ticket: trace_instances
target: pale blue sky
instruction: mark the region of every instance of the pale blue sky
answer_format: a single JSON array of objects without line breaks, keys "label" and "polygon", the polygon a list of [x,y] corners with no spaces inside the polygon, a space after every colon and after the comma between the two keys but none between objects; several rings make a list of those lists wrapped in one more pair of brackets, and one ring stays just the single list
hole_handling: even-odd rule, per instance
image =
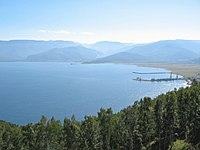
[{"label": "pale blue sky", "polygon": [[90,43],[103,40],[127,42],[138,43],[154,41],[166,39],[200,39],[200,0],[0,0],[0,40],[19,39],[62,40],[71,40],[86,43]]}]

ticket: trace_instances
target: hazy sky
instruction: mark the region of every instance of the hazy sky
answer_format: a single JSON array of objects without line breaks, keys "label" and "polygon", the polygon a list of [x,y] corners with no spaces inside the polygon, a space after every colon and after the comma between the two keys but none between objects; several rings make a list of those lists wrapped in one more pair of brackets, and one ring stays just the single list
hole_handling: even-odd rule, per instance
[{"label": "hazy sky", "polygon": [[137,43],[154,41],[166,39],[200,39],[200,0],[0,0],[0,40],[19,39],[29,39],[52,40],[71,40],[86,43],[90,43],[103,40],[127,42]]}]

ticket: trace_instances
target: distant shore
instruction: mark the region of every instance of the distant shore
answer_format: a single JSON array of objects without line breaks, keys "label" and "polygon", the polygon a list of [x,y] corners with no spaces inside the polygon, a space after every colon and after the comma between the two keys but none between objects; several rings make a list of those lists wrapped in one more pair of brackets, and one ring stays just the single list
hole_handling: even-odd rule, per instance
[{"label": "distant shore", "polygon": [[160,68],[170,70],[172,73],[181,75],[182,76],[186,78],[196,78],[194,79],[198,78],[199,80],[200,76],[200,64],[184,64],[172,63],[166,64],[168,63],[149,63],[145,62],[141,63],[132,63],[118,62],[114,62],[112,63],[119,64],[136,65],[136,66],[147,67]]},{"label": "distant shore", "polygon": [[198,64],[178,64],[172,63],[174,64],[158,63],[131,63],[129,64],[145,67],[150,67],[159,68],[163,68],[171,71],[176,74],[182,75],[183,77],[190,78],[196,78],[200,73],[200,65]]}]

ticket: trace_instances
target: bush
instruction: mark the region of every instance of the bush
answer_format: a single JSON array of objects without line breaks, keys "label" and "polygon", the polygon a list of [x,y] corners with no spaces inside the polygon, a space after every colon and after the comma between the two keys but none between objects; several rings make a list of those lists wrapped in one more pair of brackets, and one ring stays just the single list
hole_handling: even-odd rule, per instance
[{"label": "bush", "polygon": [[183,140],[177,140],[173,143],[172,150],[188,150],[189,149],[191,145]]}]

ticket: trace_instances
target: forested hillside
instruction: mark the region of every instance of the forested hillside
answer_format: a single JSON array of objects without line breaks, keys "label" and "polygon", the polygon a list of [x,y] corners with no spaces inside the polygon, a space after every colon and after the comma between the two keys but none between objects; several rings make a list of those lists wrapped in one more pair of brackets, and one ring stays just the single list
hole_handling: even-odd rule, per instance
[{"label": "forested hillside", "polygon": [[43,116],[39,122],[35,124],[29,124],[22,126],[13,125],[13,124],[2,121],[0,123],[0,150],[65,150],[69,149],[74,150],[79,149],[84,150],[107,150],[111,149],[132,150],[148,149],[157,150],[163,150],[172,149],[176,150],[189,149],[200,149],[200,84],[195,81],[191,87],[184,88],[163,94],[154,99],[149,98],[147,97],[122,110],[118,113],[113,113],[112,109],[100,109],[97,116],[86,116],[83,121],[77,121],[73,115],[71,119],[65,118],[63,123],[53,117],[49,120]]}]

